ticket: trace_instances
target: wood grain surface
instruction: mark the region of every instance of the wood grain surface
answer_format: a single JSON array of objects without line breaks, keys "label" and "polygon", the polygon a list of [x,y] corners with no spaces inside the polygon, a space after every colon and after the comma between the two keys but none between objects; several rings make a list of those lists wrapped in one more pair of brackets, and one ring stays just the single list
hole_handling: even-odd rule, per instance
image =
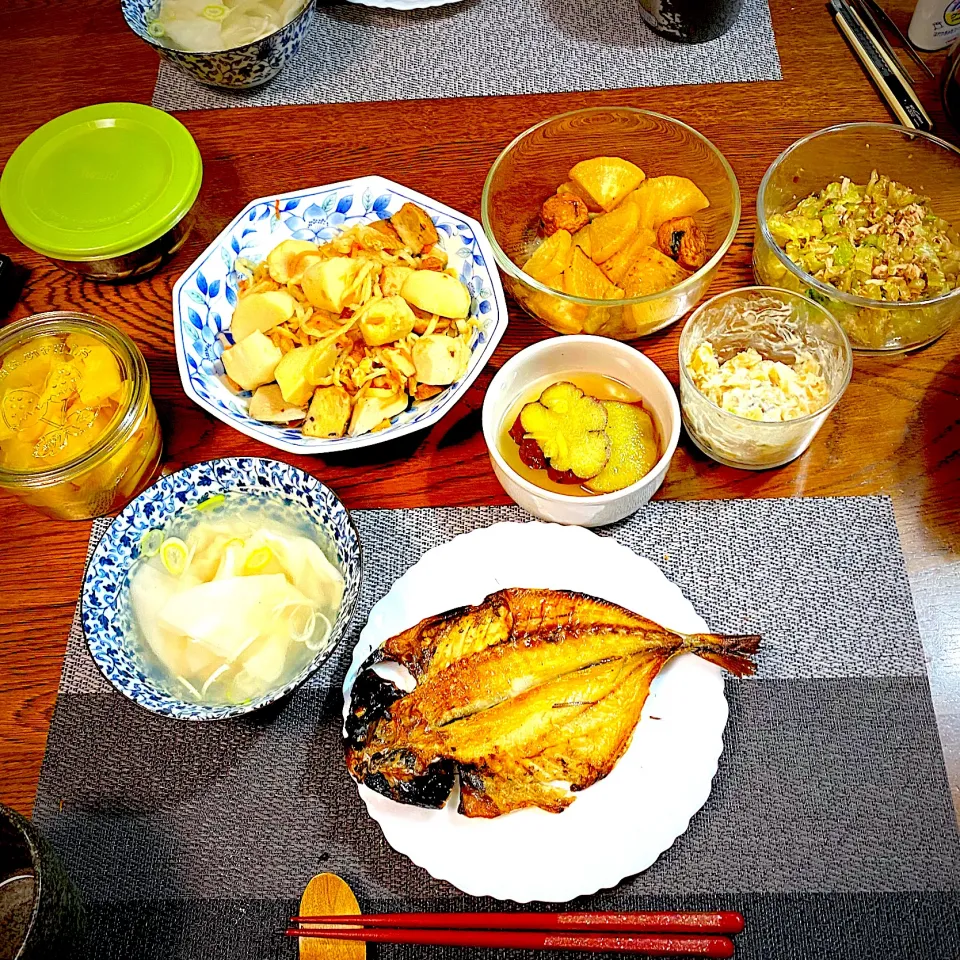
[{"label": "wood grain surface", "polygon": [[[740,231],[711,289],[716,292],[753,282],[750,263],[757,187],[768,164],[796,138],[839,121],[888,120],[890,116],[818,0],[770,0],[783,71],[783,81],[497,98],[195,111],[178,114],[200,145],[205,171],[197,228],[183,251],[163,272],[138,284],[111,287],[82,281],[26,250],[0,224],[0,249],[30,271],[21,299],[4,321],[51,309],[75,308],[101,315],[130,334],[146,355],[165,438],[165,460],[172,466],[228,455],[278,455],[201,412],[181,391],[174,354],[169,295],[177,276],[251,198],[369,173],[382,173],[477,218],[482,182],[495,156],[511,138],[541,118],[586,105],[625,104],[650,108],[682,119],[704,133],[726,154],[738,176],[745,204]],[[857,360],[851,386],[809,451],[790,466],[764,473],[741,472],[713,464],[682,439],[660,496],[679,499],[887,494],[892,497],[914,589],[955,800],[960,801],[960,362],[960,328],[910,357]],[[31,809],[71,619],[79,588],[90,524],[47,521],[0,493],[0,800],[25,813]],[[0,49],[0,163],[38,125],[69,109],[108,100],[150,102],[157,69],[156,55],[126,28],[116,0],[5,0]],[[490,378],[508,357],[548,332],[511,304],[510,326],[492,362],[461,404],[431,430],[357,454],[326,458],[283,457],[333,485],[350,508],[508,503],[489,466],[480,428],[480,406]],[[639,344],[677,382],[678,325]],[[944,121],[935,82],[923,78],[916,85],[941,134],[956,142],[959,134]],[[907,0],[886,4],[905,28],[912,4]]]}]

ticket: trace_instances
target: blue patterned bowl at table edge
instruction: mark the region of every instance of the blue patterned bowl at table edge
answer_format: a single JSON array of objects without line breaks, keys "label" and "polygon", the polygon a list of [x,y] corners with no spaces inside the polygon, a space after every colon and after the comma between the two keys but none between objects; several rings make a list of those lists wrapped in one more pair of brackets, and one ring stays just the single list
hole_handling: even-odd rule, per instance
[{"label": "blue patterned bowl at table edge", "polygon": [[[298,687],[329,657],[350,626],[359,595],[362,574],[361,541],[349,513],[336,494],[317,479],[292,466],[269,459],[242,457],[201,462],[164,477],[135,499],[118,516],[94,550],[85,573],[81,598],[81,622],[90,654],[103,675],[120,693],[152,712],[169,718],[197,721],[226,719],[250,713],[282,698]],[[215,494],[237,491],[268,492],[293,503],[323,530],[336,552],[336,561],[345,579],[344,597],[327,648],[318,652],[293,680],[246,704],[229,706],[203,706],[173,697],[150,676],[133,643],[129,593],[129,570],[139,555],[140,540],[147,531],[165,526],[177,513]]]},{"label": "blue patterned bowl at table edge", "polygon": [[[290,453],[309,454],[337,453],[373,445],[429,427],[441,419],[467,391],[492,355],[508,324],[507,306],[492,250],[479,223],[414,191],[375,175],[347,181],[254,200],[231,222],[179,279],[173,290],[173,313],[177,358],[184,391],[205,410],[249,437]],[[393,418],[388,428],[359,436],[327,439],[305,437],[300,429],[262,423],[248,416],[249,393],[234,394],[221,378],[224,372],[221,359],[232,313],[237,301],[237,259],[258,263],[282,240],[293,238],[323,243],[351,225],[390,217],[408,200],[421,206],[433,219],[450,264],[471,292],[471,314],[477,321],[469,367],[463,378],[432,399],[419,403]]]},{"label": "blue patterned bowl at table edge", "polygon": [[149,33],[149,22],[157,13],[161,0],[121,0],[121,9],[126,22],[133,32],[153,48],[159,55],[184,73],[203,84],[219,88],[244,89],[258,87],[275,77],[286,64],[297,57],[303,40],[311,24],[315,0],[307,0],[299,14],[286,25],[263,39],[224,51],[206,52],[188,52],[166,47]]}]

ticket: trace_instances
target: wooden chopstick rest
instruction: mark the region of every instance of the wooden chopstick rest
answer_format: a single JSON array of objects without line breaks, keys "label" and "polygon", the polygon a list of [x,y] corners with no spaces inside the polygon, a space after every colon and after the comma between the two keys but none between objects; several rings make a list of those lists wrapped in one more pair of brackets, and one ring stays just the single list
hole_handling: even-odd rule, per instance
[{"label": "wooden chopstick rest", "polygon": [[[346,882],[334,874],[327,873],[313,877],[307,885],[300,900],[300,915],[320,914],[344,918],[358,916],[362,913],[359,904],[352,890]],[[299,960],[366,960],[366,947],[364,943],[355,941],[301,937],[299,941]]]}]

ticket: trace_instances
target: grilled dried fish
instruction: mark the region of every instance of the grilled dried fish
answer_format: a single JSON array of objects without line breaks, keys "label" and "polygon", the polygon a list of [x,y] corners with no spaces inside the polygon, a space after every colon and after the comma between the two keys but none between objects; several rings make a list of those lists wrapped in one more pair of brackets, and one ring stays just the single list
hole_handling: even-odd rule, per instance
[{"label": "grilled dried fish", "polygon": [[[673,656],[691,651],[740,675],[751,674],[759,637],[682,636],[614,604],[574,592],[510,588],[490,595],[480,604],[431,617],[386,641],[364,664],[354,686],[346,726],[346,760],[351,776],[374,790],[399,801],[429,807],[442,807],[460,777],[460,813],[473,817],[492,817],[531,805],[557,813],[574,801],[571,791],[582,790],[608,774],[627,749],[654,677]],[[405,667],[418,683],[408,694],[374,670],[377,664],[392,662]]]}]

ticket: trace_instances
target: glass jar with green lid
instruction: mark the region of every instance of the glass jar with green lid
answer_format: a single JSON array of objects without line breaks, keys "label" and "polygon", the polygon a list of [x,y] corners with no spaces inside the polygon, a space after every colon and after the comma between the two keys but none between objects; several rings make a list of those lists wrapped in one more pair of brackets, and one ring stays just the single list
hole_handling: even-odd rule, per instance
[{"label": "glass jar with green lid", "polygon": [[118,281],[142,276],[159,266],[184,244],[193,222],[192,211],[202,180],[201,155],[189,131],[175,117],[143,104],[108,103],[87,107],[59,116],[32,133],[15,149],[0,178],[0,209],[11,231],[24,245],[73,272],[101,281]]},{"label": "glass jar with green lid", "polygon": [[0,332],[0,487],[53,518],[80,519],[104,515],[118,510],[151,480],[161,457],[161,433],[151,396],[148,367],[138,348],[124,333],[92,316],[68,311],[38,314],[12,324]]}]

